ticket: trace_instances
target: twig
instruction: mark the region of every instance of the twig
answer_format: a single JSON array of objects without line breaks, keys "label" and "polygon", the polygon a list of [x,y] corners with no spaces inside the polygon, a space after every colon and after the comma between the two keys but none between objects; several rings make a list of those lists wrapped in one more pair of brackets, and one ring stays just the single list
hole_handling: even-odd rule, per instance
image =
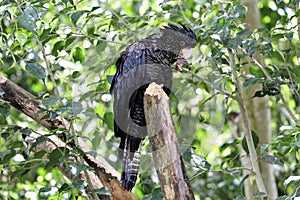
[{"label": "twig", "polygon": [[240,108],[243,121],[245,128],[245,136],[247,144],[249,151],[250,160],[255,173],[255,180],[259,191],[267,194],[265,186],[263,182],[262,176],[260,170],[257,159],[257,154],[255,149],[251,132],[250,122],[248,116],[244,101],[241,95],[241,85],[238,79],[238,75],[236,71],[235,70],[235,62],[233,53],[231,49],[227,49],[229,56],[230,64],[235,82],[236,88],[237,89],[236,98],[238,104]]},{"label": "twig", "polygon": [[37,35],[34,34],[34,37],[37,42],[41,52],[42,52],[43,58],[45,62],[47,71],[54,86],[54,91],[56,96],[60,96],[60,95],[57,84],[56,83],[54,75],[51,70],[50,63],[46,56],[45,50],[42,44]]},{"label": "twig", "polygon": [[[296,124],[300,124],[300,120],[298,120],[294,113],[292,111],[289,107],[283,96],[281,92],[280,91],[279,96],[285,108],[289,114],[292,119],[293,119]],[[258,60],[252,57],[251,58],[256,65],[260,68],[268,80],[272,80],[272,78],[268,72],[266,70],[265,65],[264,67],[261,63],[260,64]],[[243,48],[242,50],[244,51]]]},{"label": "twig", "polygon": [[246,170],[253,174],[255,174],[255,172],[251,169],[244,167],[238,167],[230,169],[220,170],[212,170],[204,168],[198,165],[196,167],[201,170],[203,171],[199,172],[198,172],[190,177],[189,179],[191,182],[196,178],[203,174],[203,173],[210,172],[224,174],[229,173],[233,171],[237,171]]},{"label": "twig", "polygon": [[[207,85],[212,86],[212,83],[211,83],[203,78],[197,74],[186,68],[182,67],[183,71],[190,74],[199,79],[199,80]],[[236,99],[236,97],[232,95],[228,92],[220,88],[217,88],[211,87],[216,90],[222,94],[227,96],[233,99]]]},{"label": "twig", "polygon": [[[43,58],[45,62],[47,71],[50,77],[51,81],[52,82],[53,82],[55,94],[56,96],[60,96],[59,93],[59,91],[57,85],[55,81],[55,79],[50,67],[50,63],[46,56],[45,50],[41,42],[38,37],[34,32],[33,35],[38,44],[39,47],[41,52],[42,52]],[[24,12],[18,3],[19,2],[16,2],[18,9],[22,14],[22,15],[26,14]]]}]

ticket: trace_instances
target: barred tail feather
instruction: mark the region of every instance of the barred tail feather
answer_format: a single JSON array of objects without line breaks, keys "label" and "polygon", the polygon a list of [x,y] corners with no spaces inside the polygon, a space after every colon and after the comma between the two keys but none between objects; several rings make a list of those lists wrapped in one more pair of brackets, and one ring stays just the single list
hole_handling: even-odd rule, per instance
[{"label": "barred tail feather", "polygon": [[140,152],[141,144],[142,139],[127,135],[125,141],[125,145],[123,157],[122,172],[121,179],[122,187],[126,190],[131,191],[134,186],[136,182],[139,169],[141,154]]}]

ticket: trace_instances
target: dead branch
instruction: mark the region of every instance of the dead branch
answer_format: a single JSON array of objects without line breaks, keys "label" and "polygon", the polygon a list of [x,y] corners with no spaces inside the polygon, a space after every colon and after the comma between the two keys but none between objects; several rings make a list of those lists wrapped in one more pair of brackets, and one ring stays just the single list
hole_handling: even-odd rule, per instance
[{"label": "dead branch", "polygon": [[[33,95],[28,92],[0,74],[0,91],[5,93],[0,96],[0,98],[10,103],[10,105],[31,118],[49,130],[54,130],[60,128],[67,130],[69,129],[69,125],[65,120],[60,117],[53,119],[45,118],[47,112],[41,101],[36,99]],[[123,190],[118,180],[120,175],[113,167],[109,165],[105,159],[98,156],[95,158],[90,155],[86,154],[82,156],[86,163],[95,170],[97,177],[93,172],[88,172],[89,177],[87,178],[83,172],[78,176],[84,180],[89,179],[92,183],[94,188],[100,188],[104,186],[111,190],[112,195],[113,199],[120,200],[125,198],[128,199],[137,199],[134,194]],[[51,136],[48,141],[41,144],[36,148],[42,150],[49,152],[53,151],[57,147],[80,148],[83,152],[89,152],[89,149],[79,137],[77,142],[68,142],[67,144],[55,136]],[[59,169],[63,172],[65,176],[72,180],[73,178],[70,172],[58,166]],[[32,143],[42,135],[36,134],[31,134]]]},{"label": "dead branch", "polygon": [[152,82],[145,92],[144,103],[145,117],[146,119],[148,132],[153,152],[153,155],[156,169],[160,183],[162,189],[166,200],[195,200],[190,183],[187,177],[185,168],[182,157],[179,150],[178,143],[169,105],[169,99],[160,86]]}]

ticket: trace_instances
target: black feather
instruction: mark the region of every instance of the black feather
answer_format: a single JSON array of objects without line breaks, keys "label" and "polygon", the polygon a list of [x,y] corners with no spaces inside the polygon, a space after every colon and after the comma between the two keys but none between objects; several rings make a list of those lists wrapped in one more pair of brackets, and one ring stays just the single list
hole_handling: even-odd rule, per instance
[{"label": "black feather", "polygon": [[136,42],[127,47],[116,62],[117,70],[112,82],[110,90],[114,97],[114,128],[115,136],[121,138],[120,146],[120,152],[123,162],[121,181],[124,189],[131,191],[135,184],[139,167],[140,151],[141,143],[147,134],[146,122],[145,120],[143,102],[144,92],[150,83],[155,82],[162,85],[165,92],[170,95],[172,84],[172,71],[171,64],[177,61],[179,51],[184,48],[189,47],[193,48],[196,44],[196,36],[191,29],[183,25],[180,27],[170,24],[162,29],[158,33]]}]

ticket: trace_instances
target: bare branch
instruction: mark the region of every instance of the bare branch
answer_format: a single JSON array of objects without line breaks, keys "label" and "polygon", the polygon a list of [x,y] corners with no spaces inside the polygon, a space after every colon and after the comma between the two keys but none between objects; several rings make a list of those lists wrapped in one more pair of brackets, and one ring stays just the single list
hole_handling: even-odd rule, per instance
[{"label": "bare branch", "polygon": [[156,170],[157,171],[161,187],[164,193],[165,200],[195,200],[190,183],[187,177],[185,168],[182,157],[179,150],[175,129],[171,115],[168,96],[164,92],[161,87],[154,83],[152,83],[147,89],[145,93],[144,102],[145,117],[146,119],[148,132],[152,148]]},{"label": "bare branch", "polygon": [[[47,113],[44,106],[40,100],[36,100],[34,96],[11,81],[4,77],[5,76],[0,75],[0,91],[4,93],[0,98],[10,103],[14,107],[21,112],[25,114],[43,126],[50,130],[54,130],[60,128],[67,129],[68,125],[64,120],[59,117],[52,119],[44,119]],[[101,188],[102,184],[106,187],[111,190],[113,198],[117,200],[125,196],[129,198],[126,199],[136,199],[136,196],[132,193],[123,190],[118,180],[120,178],[120,174],[102,158],[97,156],[96,158],[84,153],[83,157],[84,161],[96,171],[97,177],[92,173],[88,171],[89,177],[86,178],[84,172],[80,176],[85,180],[89,178],[92,183],[94,188]],[[82,149],[82,152],[90,152],[90,150],[85,144],[81,138],[78,138],[77,144],[73,141],[67,143],[63,142],[55,136],[51,136],[47,142],[41,144],[36,148],[41,148],[48,152],[54,151],[53,150],[58,147],[77,148]],[[63,173],[72,180],[70,172],[65,171],[68,169],[64,169],[57,167],[64,172]],[[29,136],[34,140],[41,136],[40,134],[34,134],[34,133]]]}]

